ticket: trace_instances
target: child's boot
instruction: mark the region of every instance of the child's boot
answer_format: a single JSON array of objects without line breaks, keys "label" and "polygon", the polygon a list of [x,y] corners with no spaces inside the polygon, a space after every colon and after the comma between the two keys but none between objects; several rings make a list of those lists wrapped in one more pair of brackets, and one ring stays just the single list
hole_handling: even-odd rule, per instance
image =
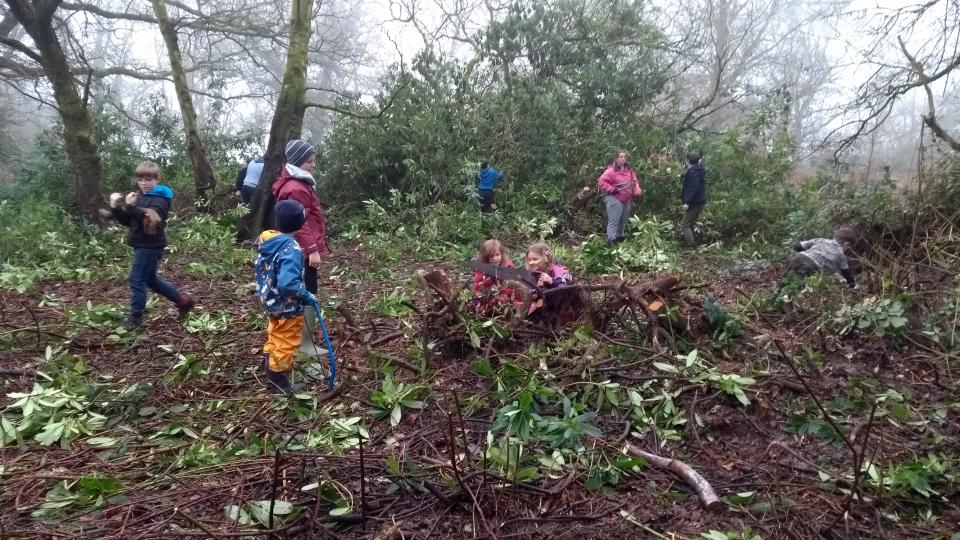
[{"label": "child's boot", "polygon": [[268,391],[274,394],[290,394],[302,391],[304,388],[304,384],[291,384],[288,377],[289,371],[283,372],[272,371],[269,367],[269,355],[264,360],[264,372],[266,380],[266,384]]},{"label": "child's boot", "polygon": [[177,301],[178,313],[178,319],[183,320],[187,317],[188,313],[196,306],[196,301],[192,297],[186,296],[182,296],[180,300]]},{"label": "child's boot", "polygon": [[143,314],[136,314],[130,313],[124,320],[122,325],[123,329],[127,331],[131,331],[142,325]]}]

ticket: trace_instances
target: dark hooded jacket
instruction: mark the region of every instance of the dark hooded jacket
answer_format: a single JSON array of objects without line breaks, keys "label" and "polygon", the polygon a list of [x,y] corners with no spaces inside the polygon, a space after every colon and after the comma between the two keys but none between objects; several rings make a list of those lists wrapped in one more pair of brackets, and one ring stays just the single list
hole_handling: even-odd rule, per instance
[{"label": "dark hooded jacket", "polygon": [[165,233],[167,217],[174,194],[168,186],[158,184],[149,192],[139,194],[135,203],[131,205],[124,204],[111,209],[112,215],[121,223],[129,228],[127,236],[127,243],[134,248],[164,248],[167,243]]},{"label": "dark hooded jacket", "polygon": [[705,170],[702,164],[696,163],[689,166],[683,174],[682,196],[682,202],[693,208],[704,205],[707,200],[707,194],[705,176]]}]

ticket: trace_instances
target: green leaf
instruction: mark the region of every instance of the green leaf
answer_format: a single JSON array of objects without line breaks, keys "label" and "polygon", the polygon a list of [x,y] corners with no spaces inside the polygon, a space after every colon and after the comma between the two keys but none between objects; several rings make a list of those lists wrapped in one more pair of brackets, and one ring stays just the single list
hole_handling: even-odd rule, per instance
[{"label": "green leaf", "polygon": [[[248,507],[253,517],[265,527],[270,527],[270,514],[271,500],[260,500],[251,502]],[[291,514],[294,508],[291,502],[279,500],[274,500],[273,505],[274,527],[282,520],[275,518]]]},{"label": "green leaf", "polygon": [[224,510],[228,518],[239,525],[251,525],[253,522],[249,514],[238,505],[229,505],[224,508]]},{"label": "green leaf", "polygon": [[491,364],[488,360],[481,360],[471,365],[472,369],[479,374],[489,376],[487,377],[492,377],[496,374]]},{"label": "green leaf", "polygon": [[44,446],[48,446],[60,440],[63,434],[64,428],[64,422],[55,422],[57,423],[47,424],[40,433],[36,434],[34,438],[39,443]]},{"label": "green leaf", "polygon": [[349,514],[352,508],[349,506],[339,506],[334,508],[329,511],[329,515],[334,516],[339,516]]},{"label": "green leaf", "polygon": [[401,419],[401,406],[398,402],[392,409],[390,415],[390,420],[391,426],[395,427],[400,423]]},{"label": "green leaf", "polygon": [[87,444],[97,447],[105,448],[115,446],[118,440],[116,438],[108,437],[93,437],[86,440]]},{"label": "green leaf", "polygon": [[471,343],[473,347],[479,349],[481,345],[481,341],[479,336],[474,329],[470,328],[468,333]]},{"label": "green leaf", "polygon": [[653,362],[653,366],[662,371],[670,373],[680,373],[679,369],[672,365],[660,362]]}]

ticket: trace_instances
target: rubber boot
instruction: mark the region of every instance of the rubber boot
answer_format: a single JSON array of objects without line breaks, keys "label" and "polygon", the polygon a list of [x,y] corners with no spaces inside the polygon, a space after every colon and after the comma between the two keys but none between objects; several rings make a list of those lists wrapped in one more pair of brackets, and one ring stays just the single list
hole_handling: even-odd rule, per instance
[{"label": "rubber boot", "polygon": [[314,333],[317,326],[316,314],[309,305],[304,314],[304,324],[301,336],[301,340],[300,351],[311,357],[328,354],[324,346],[318,346],[314,341]]}]

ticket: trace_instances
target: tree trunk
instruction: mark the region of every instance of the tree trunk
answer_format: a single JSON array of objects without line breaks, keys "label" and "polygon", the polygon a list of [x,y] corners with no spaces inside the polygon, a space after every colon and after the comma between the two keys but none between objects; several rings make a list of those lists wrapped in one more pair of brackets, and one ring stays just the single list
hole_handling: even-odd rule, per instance
[{"label": "tree trunk", "polygon": [[188,152],[193,166],[196,195],[199,208],[208,210],[208,194],[215,186],[216,180],[198,131],[197,118],[189,88],[178,43],[176,31],[169,18],[164,0],[152,0],[153,9],[168,53],[175,89],[183,120]]},{"label": "tree trunk", "polygon": [[11,12],[34,41],[37,55],[46,76],[52,86],[56,105],[64,126],[64,146],[73,168],[75,183],[75,202],[77,213],[96,223],[101,220],[97,211],[102,204],[100,189],[102,166],[96,145],[93,140],[93,123],[86,105],[77,90],[76,83],[60,42],[52,26],[53,15],[59,2],[52,0],[41,1],[17,0],[6,0]]},{"label": "tree trunk", "polygon": [[285,161],[285,145],[291,139],[299,136],[305,111],[305,101],[308,46],[311,35],[311,21],[313,0],[293,0],[290,27],[290,41],[284,74],[275,112],[272,120],[270,136],[264,156],[264,166],[261,177],[251,203],[250,213],[238,224],[237,241],[255,237],[268,227],[272,215],[271,200],[272,187]]}]

